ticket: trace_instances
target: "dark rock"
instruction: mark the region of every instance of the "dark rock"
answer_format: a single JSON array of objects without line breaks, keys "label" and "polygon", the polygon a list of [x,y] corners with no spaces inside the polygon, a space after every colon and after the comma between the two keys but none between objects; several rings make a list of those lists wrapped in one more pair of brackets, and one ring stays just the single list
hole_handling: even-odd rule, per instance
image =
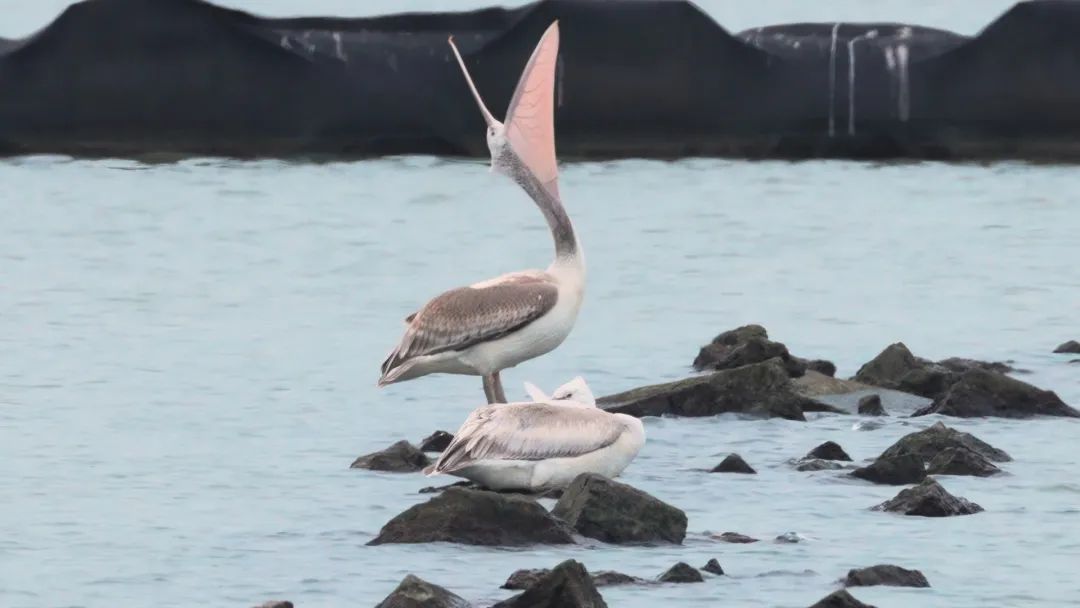
[{"label": "dark rock", "polygon": [[417,448],[407,441],[402,440],[381,451],[361,456],[352,463],[350,468],[397,472],[412,472],[421,470],[430,463],[429,459]]},{"label": "dark rock", "polygon": [[938,365],[942,366],[951,371],[961,374],[972,369],[979,369],[1004,374],[1018,371],[1012,366],[1005,362],[989,362],[976,360],[965,358],[952,357],[938,361]]},{"label": "dark rock", "polygon": [[733,453],[726,457],[709,472],[716,473],[729,473],[756,474],[756,472],[739,454]]},{"label": "dark rock", "polygon": [[906,453],[894,456],[880,457],[868,466],[859,468],[851,472],[851,476],[879,484],[898,485],[905,485],[922,481],[926,476],[923,460],[917,455]]},{"label": "dark rock", "polygon": [[685,536],[687,524],[687,518],[684,512],[640,490],[595,474],[581,474],[566,489],[552,511],[553,515],[565,521],[582,535],[610,543],[645,543],[662,541],[681,544]]},{"label": "dark rock", "polygon": [[805,420],[804,409],[819,406],[831,407],[797,394],[779,358],[764,362],[663,384],[643,387],[599,399],[597,404],[608,411],[636,416],[711,416],[726,413],[736,413],[765,418],[778,417],[793,420]]},{"label": "dark rock", "polygon": [[814,459],[845,461],[852,461],[851,457],[846,453],[840,445],[832,441],[827,441],[813,449],[803,458],[807,460]]},{"label": "dark rock", "polygon": [[[552,572],[550,569],[523,569],[514,572],[501,587],[502,589],[521,590],[527,589]],[[614,571],[599,571],[589,574],[596,587],[630,584],[643,584],[649,582],[643,579]]]},{"label": "dark rock", "polygon": [[873,510],[899,513],[912,516],[939,517],[974,514],[983,511],[982,507],[964,498],[954,496],[949,493],[933,478],[927,478],[918,485],[901,491],[897,496],[874,507]]},{"label": "dark rock", "polygon": [[813,459],[811,460],[800,460],[795,465],[795,470],[802,472],[809,472],[827,470],[837,470],[845,467],[838,462],[834,461],[819,459]]},{"label": "dark rock", "polygon": [[493,608],[605,608],[606,604],[583,565],[575,560],[568,560],[561,563],[526,589],[524,593],[515,596],[494,605]]},{"label": "dark rock", "polygon": [[773,358],[780,358],[790,377],[798,377],[804,374],[807,368],[807,361],[791,356],[784,344],[769,340],[765,329],[759,325],[749,325],[721,333],[709,344],[701,348],[692,365],[697,371],[731,369],[745,365],[760,363]]},{"label": "dark rock", "polygon": [[901,341],[887,347],[873,359],[861,367],[854,376],[855,380],[863,383],[897,390],[901,390],[902,379],[910,372],[924,368],[928,365],[929,361],[915,357]]},{"label": "dark rock", "polygon": [[811,606],[809,608],[876,608],[873,606],[859,601],[846,590],[840,590],[832,593]]},{"label": "dark rock", "polygon": [[876,416],[883,416],[888,415],[883,406],[880,395],[876,394],[871,394],[860,398],[858,402],[858,412],[861,415]]},{"label": "dark rock", "polygon": [[983,477],[991,476],[1002,472],[1000,468],[978,453],[966,448],[950,448],[941,452],[931,460],[927,467],[927,474],[938,475],[963,475]]},{"label": "dark rock", "polygon": [[1053,352],[1056,353],[1080,354],[1080,342],[1073,340],[1069,340],[1055,348]]},{"label": "dark rock", "polygon": [[725,532],[719,535],[713,535],[713,538],[725,542],[736,544],[745,544],[759,542],[759,539],[753,538],[739,533],[731,532]]},{"label": "dark rock", "polygon": [[924,461],[930,461],[940,453],[950,448],[966,448],[973,451],[994,462],[1005,462],[1013,460],[1007,453],[984,442],[970,434],[958,431],[948,427],[941,422],[937,422],[927,429],[906,435],[884,451],[881,458],[896,456],[905,453],[913,453],[917,455]]},{"label": "dark rock", "polygon": [[817,372],[826,376],[833,377],[835,376],[837,369],[834,363],[830,361],[817,359],[819,360],[810,360],[805,363],[807,369]]},{"label": "dark rock", "polygon": [[913,416],[939,414],[960,417],[982,417],[1027,418],[1038,416],[1080,417],[1080,412],[1064,403],[1054,392],[1043,390],[1029,384],[1005,375],[980,369],[971,369],[965,373],[928,407],[915,412]]},{"label": "dark rock", "polygon": [[395,590],[376,606],[376,608],[467,608],[471,605],[462,598],[442,587],[423,580],[409,573],[401,582]]},{"label": "dark rock", "polygon": [[774,540],[775,542],[785,544],[797,544],[807,539],[796,532],[788,532],[777,536]]},{"label": "dark rock", "polygon": [[678,562],[673,566],[658,577],[658,581],[664,583],[688,583],[705,582],[702,574],[696,569],[684,562]]},{"label": "dark rock", "polygon": [[903,343],[895,343],[887,348],[874,359],[860,368],[854,379],[864,383],[914,394],[932,399],[938,399],[967,373],[974,371],[992,372],[999,375],[1016,370],[1007,364],[999,362],[987,362],[970,359],[953,357],[937,362],[914,356]]},{"label": "dark rock", "polygon": [[469,481],[466,480],[440,486],[426,486],[417,491],[421,494],[434,493],[439,493],[453,487],[463,487],[473,489],[483,489]]},{"label": "dark rock", "polygon": [[700,570],[707,572],[717,575],[723,575],[725,574],[722,568],[717,559],[711,558]]},{"label": "dark rock", "polygon": [[860,569],[852,569],[848,573],[843,585],[851,587],[860,586],[876,586],[880,585],[925,588],[930,586],[925,576],[918,570],[910,570],[897,566],[884,564]]},{"label": "dark rock", "polygon": [[453,440],[453,435],[445,431],[438,430],[426,437],[420,442],[419,449],[423,452],[441,452],[445,450]]},{"label": "dark rock", "polygon": [[290,601],[276,600],[271,600],[259,605],[253,608],[294,608],[294,604]]},{"label": "dark rock", "polygon": [[452,542],[472,545],[515,546],[538,544],[568,544],[574,542],[570,530],[533,499],[528,497],[455,487],[448,489],[424,503],[412,506],[383,526],[378,536],[367,544],[442,542]]}]

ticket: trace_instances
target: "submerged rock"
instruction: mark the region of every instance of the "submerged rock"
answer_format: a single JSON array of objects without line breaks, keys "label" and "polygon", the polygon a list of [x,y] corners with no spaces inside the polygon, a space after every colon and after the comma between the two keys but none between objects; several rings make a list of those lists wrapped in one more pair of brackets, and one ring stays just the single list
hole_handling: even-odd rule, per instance
[{"label": "submerged rock", "polygon": [[861,602],[845,590],[840,590],[832,593],[811,606],[809,608],[875,608],[874,606]]},{"label": "submerged rock", "polygon": [[795,462],[795,470],[802,472],[810,472],[826,470],[837,470],[845,468],[840,462],[830,460],[816,459],[807,460],[803,459]]},{"label": "submerged rock", "polygon": [[411,472],[420,471],[430,463],[429,459],[417,448],[407,441],[401,440],[383,450],[358,457],[349,468],[396,472]]},{"label": "submerged rock", "polygon": [[428,582],[409,573],[401,582],[395,590],[376,606],[376,608],[467,608],[471,605],[465,600],[442,587]]},{"label": "submerged rock", "polygon": [[659,576],[657,580],[663,583],[686,583],[705,582],[702,574],[696,569],[684,562],[678,562],[673,566]]},{"label": "submerged rock", "polygon": [[960,417],[984,417],[1027,418],[1038,416],[1080,417],[1080,412],[1064,403],[1053,391],[1046,391],[1011,377],[999,373],[978,369],[971,369],[965,373],[928,407],[915,412],[914,417],[929,414],[939,414]]},{"label": "submerged rock", "polygon": [[733,453],[726,457],[709,472],[716,473],[729,473],[752,474],[756,474],[756,472],[739,454]]},{"label": "submerged rock", "polygon": [[531,584],[524,592],[494,605],[493,608],[605,608],[607,606],[584,566],[576,560],[566,560]]},{"label": "submerged rock", "polygon": [[638,416],[683,416],[694,417],[733,413],[765,418],[777,417],[801,421],[805,420],[804,411],[830,406],[795,393],[792,383],[779,359],[771,359],[764,362],[663,384],[648,386],[600,398],[597,403],[607,411]]},{"label": "submerged rock", "polygon": [[423,503],[411,507],[389,521],[369,544],[443,542],[495,546],[518,546],[536,544],[569,544],[574,542],[570,530],[533,499],[524,496],[453,487]]},{"label": "submerged rock", "polygon": [[854,569],[849,571],[844,581],[844,585],[849,587],[862,586],[895,586],[925,588],[930,586],[925,576],[918,570],[910,570],[894,565],[881,564],[866,568]]},{"label": "submerged rock", "polygon": [[930,461],[940,453],[950,448],[966,448],[973,451],[994,462],[1005,462],[1013,459],[1004,451],[994,447],[970,434],[958,431],[946,426],[943,422],[938,422],[926,429],[906,435],[884,451],[880,457],[890,457],[905,453],[913,453],[917,455],[924,461]]},{"label": "submerged rock", "polygon": [[254,607],[255,608],[294,608],[294,604],[290,601],[278,600],[271,600]]},{"label": "submerged rock", "polygon": [[783,544],[799,544],[808,538],[796,532],[787,532],[777,536],[774,540],[775,542]]},{"label": "submerged rock", "polygon": [[931,460],[927,467],[927,473],[934,475],[963,475],[983,477],[991,476],[1002,472],[1000,468],[978,453],[966,448],[950,448],[941,452]]},{"label": "submerged rock", "polygon": [[827,441],[812,449],[804,458],[804,460],[820,459],[825,460],[848,461],[852,461],[852,459],[843,449],[840,445],[832,441]]},{"label": "submerged rock", "polygon": [[587,473],[578,476],[566,489],[552,511],[553,515],[565,521],[582,535],[609,543],[634,543],[667,542],[681,544],[686,535],[687,517],[683,511],[631,486],[617,482],[596,474]]},{"label": "submerged rock", "polygon": [[[553,571],[549,569],[523,569],[514,572],[501,587],[502,589],[521,590],[528,589]],[[644,584],[648,582],[644,579],[614,571],[599,571],[589,574],[596,587],[630,584]]]},{"label": "submerged rock", "polygon": [[420,441],[419,450],[423,452],[441,452],[445,450],[452,441],[454,436],[446,431],[438,430]]},{"label": "submerged rock", "polygon": [[920,482],[927,476],[923,461],[918,455],[907,453],[892,456],[882,456],[869,465],[855,470],[850,473],[851,476],[879,484],[896,485],[903,485]]},{"label": "submerged rock", "polygon": [[941,517],[973,514],[984,511],[982,507],[964,498],[954,496],[949,493],[933,478],[927,478],[918,485],[901,491],[897,496],[874,507],[873,510],[899,513],[910,516]]},{"label": "submerged rock", "polygon": [[1060,354],[1080,354],[1080,342],[1073,340],[1069,340],[1056,347],[1053,352]]},{"label": "submerged rock", "polygon": [[857,408],[860,415],[875,416],[886,416],[887,414],[883,406],[880,395],[876,394],[870,394],[859,399]]},{"label": "submerged rock", "polygon": [[712,538],[725,542],[736,544],[746,544],[759,542],[759,539],[753,538],[739,533],[731,532],[725,532],[718,535],[713,535]]},{"label": "submerged rock", "polygon": [[717,575],[724,575],[725,573],[722,568],[717,559],[711,558],[700,570],[711,573]]}]

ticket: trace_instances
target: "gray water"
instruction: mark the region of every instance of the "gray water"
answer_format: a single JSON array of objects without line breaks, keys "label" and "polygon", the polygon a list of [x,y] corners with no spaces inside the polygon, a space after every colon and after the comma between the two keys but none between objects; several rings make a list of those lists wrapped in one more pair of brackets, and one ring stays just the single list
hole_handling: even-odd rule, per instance
[{"label": "gray water", "polygon": [[[402,317],[440,290],[512,270],[546,265],[553,248],[540,215],[520,190],[479,163],[416,157],[333,164],[196,160],[161,165],[39,157],[0,161],[0,447],[0,607],[245,606],[270,598],[289,598],[302,607],[372,606],[412,572],[482,604],[510,594],[497,588],[511,571],[577,558],[590,567],[653,577],[680,559],[698,567],[715,556],[730,575],[699,585],[603,588],[610,606],[805,606],[825,595],[849,568],[887,562],[922,569],[933,589],[856,589],[859,598],[879,606],[1061,606],[1080,597],[1080,492],[1077,420],[947,420],[1012,453],[1003,478],[943,478],[945,487],[986,507],[985,514],[936,521],[867,511],[898,489],[843,480],[835,472],[797,473],[785,462],[832,438],[860,461],[935,419],[891,420],[878,431],[852,431],[853,417],[825,416],[806,423],[733,419],[648,419],[648,442],[623,479],[687,511],[690,533],[684,546],[641,548],[602,545],[507,550],[446,545],[364,546],[394,514],[428,497],[416,491],[440,479],[349,470],[351,459],[402,438],[415,441],[439,427],[452,431],[483,398],[479,378],[439,376],[376,390],[379,363],[400,336]],[[902,339],[919,356],[1011,359],[1031,373],[1023,377],[1080,406],[1080,367],[1049,351],[1080,330],[1080,277],[1077,273],[1080,175],[1075,168],[1018,164],[971,165],[689,160],[675,163],[634,161],[564,165],[561,187],[587,253],[590,272],[586,303],[576,328],[561,349],[503,374],[512,398],[526,379],[548,389],[582,373],[598,394],[685,376],[698,347],[720,330],[760,322],[798,355],[833,359],[845,377],[891,342]],[[756,476],[709,475],[699,472],[736,450],[761,472]],[[765,540],[748,546],[713,542],[708,532],[738,531]],[[789,530],[808,538],[795,546],[770,541]]]}]

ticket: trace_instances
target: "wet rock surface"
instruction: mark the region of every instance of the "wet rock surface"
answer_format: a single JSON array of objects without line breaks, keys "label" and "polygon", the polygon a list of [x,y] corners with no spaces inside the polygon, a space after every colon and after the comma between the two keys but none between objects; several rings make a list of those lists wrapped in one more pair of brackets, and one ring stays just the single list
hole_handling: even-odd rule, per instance
[{"label": "wet rock surface", "polygon": [[876,394],[872,394],[863,397],[858,401],[857,410],[860,415],[875,416],[886,416],[887,414],[883,406],[880,395]]},{"label": "wet rock surface", "polygon": [[617,482],[596,474],[581,474],[566,489],[552,511],[553,515],[566,522],[582,535],[609,543],[636,543],[665,542],[681,544],[686,535],[687,517],[683,511],[631,486]]},{"label": "wet rock surface", "polygon": [[756,474],[756,472],[739,454],[733,453],[726,457],[709,472],[715,473],[727,473],[750,474]]},{"label": "wet rock surface", "polygon": [[349,468],[393,472],[411,472],[420,471],[431,462],[418,448],[407,441],[401,440],[383,450],[358,457]]},{"label": "wet rock surface", "polygon": [[1002,374],[982,369],[971,369],[966,372],[929,406],[916,412],[914,416],[937,414],[960,417],[986,417],[1027,418],[1038,416],[1080,417],[1080,412],[1064,403],[1054,392],[1043,390],[1024,382]]},{"label": "wet rock surface", "polygon": [[746,535],[734,532],[725,532],[718,535],[712,535],[714,539],[729,543],[738,544],[746,544],[758,542],[760,540]]},{"label": "wet rock surface", "polygon": [[828,595],[808,608],[876,608],[872,605],[866,604],[860,601],[853,596],[846,590],[839,590]]},{"label": "wet rock surface", "polygon": [[795,462],[795,470],[802,472],[808,472],[828,470],[839,470],[846,467],[838,461],[819,459],[814,459],[808,460],[804,459]]},{"label": "wet rock surface", "polygon": [[396,589],[387,596],[376,608],[467,608],[471,605],[459,596],[438,585],[432,584],[409,573],[401,582]]},{"label": "wet rock surface", "polygon": [[568,544],[574,542],[570,529],[530,497],[455,487],[451,487],[426,502],[411,507],[389,521],[369,544],[447,542],[475,545],[504,546],[519,546],[537,544]]},{"label": "wet rock surface", "polygon": [[820,459],[824,460],[847,461],[852,461],[852,459],[843,449],[840,445],[832,441],[827,441],[812,449],[804,458],[804,460]]},{"label": "wet rock surface", "polygon": [[926,478],[926,472],[923,461],[920,457],[914,454],[905,453],[893,456],[880,457],[868,466],[859,468],[851,472],[851,476],[878,484],[897,485],[904,485],[919,482]]},{"label": "wet rock surface", "polygon": [[934,517],[942,517],[975,514],[983,511],[982,507],[964,498],[954,496],[945,490],[943,486],[932,478],[927,478],[918,485],[901,491],[897,496],[874,507],[873,510],[897,513],[911,516]]},{"label": "wet rock surface", "polygon": [[893,565],[881,564],[870,567],[850,570],[844,580],[844,585],[849,587],[864,586],[896,586],[926,588],[931,586],[920,570],[911,570]]},{"label": "wet rock surface", "polygon": [[585,567],[577,560],[566,560],[531,584],[524,592],[494,605],[493,608],[606,608],[606,604]]},{"label": "wet rock surface", "polygon": [[906,435],[884,451],[880,457],[889,457],[909,452],[917,455],[924,461],[930,461],[940,453],[951,448],[965,448],[973,451],[994,462],[1005,462],[1013,460],[1006,452],[991,445],[970,434],[953,429],[940,422],[938,422],[926,429]]},{"label": "wet rock surface", "polygon": [[[552,569],[526,569],[515,571],[500,588],[504,589],[519,590],[527,589],[552,572]],[[650,582],[641,578],[614,571],[597,571],[590,574],[593,584],[598,587],[631,584],[644,584]]]},{"label": "wet rock surface", "polygon": [[701,569],[702,571],[717,575],[724,575],[725,573],[723,569],[717,559],[711,558]]},{"label": "wet rock surface", "polygon": [[701,572],[684,562],[678,562],[659,576],[657,580],[662,583],[688,583],[705,582]]},{"label": "wet rock surface", "polygon": [[927,466],[927,474],[936,475],[959,475],[987,477],[1001,473],[1003,471],[987,459],[978,453],[966,448],[950,448],[941,452],[931,460]]},{"label": "wet rock surface", "polygon": [[721,333],[713,339],[711,343],[701,348],[693,363],[693,368],[699,371],[732,369],[746,365],[760,363],[773,358],[779,358],[790,377],[801,377],[807,369],[807,361],[791,356],[784,344],[770,340],[764,327],[757,325],[748,325]]},{"label": "wet rock surface", "polygon": [[421,440],[418,449],[422,452],[441,452],[445,450],[453,440],[453,435],[445,431],[438,430]]},{"label": "wet rock surface", "polygon": [[1053,352],[1060,354],[1080,354],[1080,342],[1074,340],[1070,340],[1063,343],[1056,347]]},{"label": "wet rock surface", "polygon": [[663,384],[647,386],[600,398],[597,405],[608,411],[636,416],[710,416],[727,413],[732,413],[764,418],[778,417],[793,420],[805,420],[804,412],[828,405],[796,393],[780,359],[771,359],[764,362]]}]

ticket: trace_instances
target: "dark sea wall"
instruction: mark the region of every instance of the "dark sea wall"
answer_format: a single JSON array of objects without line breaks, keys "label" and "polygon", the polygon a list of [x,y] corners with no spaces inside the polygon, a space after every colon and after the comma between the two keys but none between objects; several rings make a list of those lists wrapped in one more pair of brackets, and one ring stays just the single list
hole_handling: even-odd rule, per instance
[{"label": "dark sea wall", "polygon": [[973,37],[904,24],[795,24],[766,27],[730,34],[689,1],[543,0],[520,8],[356,19],[315,18],[265,19],[195,0],[87,0],[70,7],[42,31],[22,40],[0,40],[0,154],[50,152],[86,155],[214,154],[244,156],[361,156],[406,153],[485,156],[484,125],[446,42],[453,33],[488,105],[501,116],[523,65],[543,31],[555,18],[560,20],[562,43],[557,76],[556,138],[560,158],[713,155],[752,157],[1080,158],[1080,2],[1045,0],[1018,4]]}]

